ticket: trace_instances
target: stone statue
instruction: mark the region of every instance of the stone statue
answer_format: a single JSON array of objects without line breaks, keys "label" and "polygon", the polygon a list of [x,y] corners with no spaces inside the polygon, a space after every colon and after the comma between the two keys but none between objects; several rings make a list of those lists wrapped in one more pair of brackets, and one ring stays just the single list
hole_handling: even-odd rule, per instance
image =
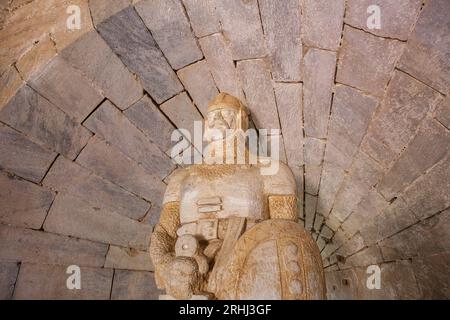
[{"label": "stone statue", "polygon": [[[162,213],[151,239],[150,252],[154,265],[157,286],[169,294],[164,298],[181,299],[249,299],[325,299],[324,273],[319,249],[309,234],[298,223],[296,184],[292,173],[286,165],[280,162],[277,172],[271,175],[262,175],[260,169],[267,164],[267,159],[258,158],[257,163],[197,164],[176,170],[170,177],[164,198]],[[205,136],[210,144],[204,159],[211,161],[230,153],[237,159],[240,151],[233,142],[238,139],[238,133],[248,130],[248,109],[235,97],[222,93],[210,104],[205,122]],[[216,134],[223,133],[227,130],[237,133],[225,136]],[[248,159],[248,149],[244,148],[244,156]]]}]

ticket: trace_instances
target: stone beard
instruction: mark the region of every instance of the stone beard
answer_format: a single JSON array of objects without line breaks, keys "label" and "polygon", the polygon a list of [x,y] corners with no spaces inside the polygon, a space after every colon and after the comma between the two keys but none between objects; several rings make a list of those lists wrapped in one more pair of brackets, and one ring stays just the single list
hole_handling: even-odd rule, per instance
[{"label": "stone beard", "polygon": [[[325,299],[325,285],[322,261],[318,247],[307,231],[298,224],[296,186],[293,174],[287,166],[280,162],[276,173],[272,175],[261,175],[261,168],[267,165],[269,159],[258,159],[257,164],[199,164],[177,170],[171,175],[164,198],[160,220],[155,229],[151,239],[150,252],[155,268],[156,284],[168,293],[162,299],[215,299],[238,300],[269,299]],[[235,143],[229,141],[237,136],[223,138],[226,130],[246,131],[248,127],[248,115],[246,107],[235,97],[222,93],[209,105],[205,136],[210,143],[205,159],[207,163],[225,163],[224,159],[216,159],[232,152],[237,159]]]}]

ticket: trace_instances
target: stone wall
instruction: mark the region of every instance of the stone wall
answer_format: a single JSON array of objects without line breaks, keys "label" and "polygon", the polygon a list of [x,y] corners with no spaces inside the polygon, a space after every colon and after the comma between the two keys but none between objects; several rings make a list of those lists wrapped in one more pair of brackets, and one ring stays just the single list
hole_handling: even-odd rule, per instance
[{"label": "stone wall", "polygon": [[[166,179],[177,166],[170,160],[171,134],[176,127],[192,130],[193,121],[203,119],[208,101],[222,90],[237,96],[247,102],[255,128],[282,129],[283,159],[289,164],[297,180],[300,221],[314,236],[324,258],[329,298],[374,299],[449,298],[450,232],[449,208],[450,202],[450,115],[449,2],[445,0],[377,0],[382,16],[381,30],[367,29],[367,8],[372,1],[350,0],[187,0],[143,1],[121,0],[7,0],[0,3],[0,206],[0,298],[63,298],[88,299],[157,298],[152,267],[147,251],[152,228],[157,221]],[[67,265],[80,265],[87,290],[69,292],[65,285]],[[367,265],[379,264],[382,272],[382,290],[366,289]],[[81,30],[67,31],[66,25],[68,3],[81,7]]]}]

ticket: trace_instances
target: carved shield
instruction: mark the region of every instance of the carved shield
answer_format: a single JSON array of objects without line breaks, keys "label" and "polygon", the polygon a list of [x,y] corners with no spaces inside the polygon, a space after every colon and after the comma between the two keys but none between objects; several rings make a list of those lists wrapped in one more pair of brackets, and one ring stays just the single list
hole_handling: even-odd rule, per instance
[{"label": "carved shield", "polygon": [[217,299],[234,300],[281,299],[297,300],[326,299],[326,289],[322,261],[319,250],[315,242],[302,226],[295,222],[284,220],[267,220],[254,226],[240,237],[232,253],[226,266],[222,271],[216,295]]}]

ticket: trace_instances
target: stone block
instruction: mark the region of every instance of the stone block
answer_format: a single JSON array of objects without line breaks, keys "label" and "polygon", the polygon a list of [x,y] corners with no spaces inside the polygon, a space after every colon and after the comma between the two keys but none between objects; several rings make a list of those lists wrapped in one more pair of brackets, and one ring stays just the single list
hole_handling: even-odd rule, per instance
[{"label": "stone block", "polygon": [[450,97],[447,97],[442,101],[436,109],[435,115],[437,120],[443,124],[447,129],[450,129]]},{"label": "stone block", "polygon": [[300,166],[304,164],[303,153],[303,148],[302,111],[302,84],[286,83],[278,83],[274,85],[275,90],[275,94],[284,142],[286,152],[287,162],[290,166]]},{"label": "stone block", "polygon": [[99,24],[97,28],[100,34],[111,48],[116,55],[118,55],[130,71],[138,75],[142,82],[144,88],[158,104],[167,100],[183,90],[183,88],[175,73],[172,69],[163,55],[149,31],[133,7],[130,6],[113,16]]},{"label": "stone block", "polygon": [[[365,247],[364,238],[358,233],[357,233],[349,240],[345,241],[338,251],[339,254],[345,257],[347,257],[359,251]],[[344,235],[343,238],[346,240]]]},{"label": "stone block", "polygon": [[324,152],[326,144],[324,140],[312,138],[305,138],[304,155],[305,153],[305,164],[308,165],[313,165],[318,166],[322,164],[324,156]]},{"label": "stone block", "polygon": [[105,101],[84,123],[87,128],[114,146],[126,155],[141,165],[145,170],[154,175],[158,176],[162,179],[175,169],[175,165],[171,162],[170,158],[148,139],[144,133],[137,128],[116,108],[109,102],[109,101]]},{"label": "stone block", "polygon": [[368,188],[367,188],[358,180],[352,179],[347,176],[344,180],[340,189],[336,194],[334,204],[332,209],[331,214],[338,218],[341,223],[345,221],[352,212],[357,205],[368,192]]},{"label": "stone block", "polygon": [[414,136],[417,128],[427,113],[433,109],[441,98],[439,94],[434,90],[402,72],[396,71],[390,83],[384,100],[380,106],[362,145],[362,150],[386,167],[389,167],[392,161],[399,155]]},{"label": "stone block", "polygon": [[336,66],[336,53],[317,49],[309,49],[305,55],[304,60],[304,113],[304,128],[306,136],[317,138],[326,138],[331,105],[332,95]]},{"label": "stone block", "polygon": [[272,76],[275,81],[301,81],[301,75],[302,45],[301,40],[301,10],[299,1],[295,0],[288,0],[280,2],[276,2],[269,0],[258,1],[262,24],[272,68]]},{"label": "stone block", "polygon": [[344,178],[344,170],[330,163],[325,163],[323,169],[321,181],[321,186],[319,191],[319,195],[317,208],[317,212],[321,214],[327,218],[332,208],[335,197]]},{"label": "stone block", "polygon": [[68,266],[62,266],[46,265],[23,263],[20,269],[14,295],[14,300],[109,300],[112,285],[113,269],[91,268],[85,267],[81,268],[81,290],[72,290],[68,289],[66,284],[67,280],[70,275],[66,273]]},{"label": "stone block", "polygon": [[65,159],[60,156],[53,165],[43,182],[43,185],[64,194],[74,195],[95,206],[104,208],[118,213],[126,217],[136,220],[142,219],[146,214],[150,207],[149,203],[118,186],[103,179],[93,174],[76,163]]},{"label": "stone block", "polygon": [[220,92],[225,92],[244,100],[244,95],[242,91],[241,85],[229,46],[222,34],[215,34],[199,39],[199,42],[214,80]]},{"label": "stone block", "polygon": [[139,2],[135,6],[137,11],[148,28],[151,32],[154,39],[172,67],[177,70],[182,68],[189,64],[201,59],[203,56],[198,46],[194,36],[191,30],[190,24],[184,11],[183,4],[178,0],[168,0],[162,1],[144,0]]},{"label": "stone block", "polygon": [[40,229],[50,207],[53,201],[54,195],[51,191],[29,182],[10,176],[3,172],[0,172],[0,200],[2,207],[0,214],[0,222],[7,224],[29,228]]},{"label": "stone block", "polygon": [[315,231],[317,231],[319,233],[322,227],[323,221],[324,223],[324,217],[322,215],[318,214],[316,214],[313,227]]},{"label": "stone block", "polygon": [[305,226],[306,230],[311,231],[313,227],[315,217],[316,213],[317,201],[317,196],[313,196],[308,194],[309,193],[305,193]]},{"label": "stone block", "polygon": [[104,244],[44,232],[1,225],[0,228],[0,261],[26,262],[44,264],[72,265],[75,264],[80,266],[97,267],[103,267],[108,246]]},{"label": "stone block", "polygon": [[[345,17],[345,23],[359,29],[362,29],[373,34],[383,37],[394,38],[401,40],[408,40],[409,35],[414,26],[422,4],[422,0],[401,0],[397,1],[381,0],[375,2],[370,0],[351,0],[347,2],[347,9]],[[380,9],[380,18],[381,28],[368,28],[368,22],[374,14],[373,11],[368,11],[370,6],[376,4]]]},{"label": "stone block", "polygon": [[303,2],[302,26],[303,42],[305,46],[319,48],[336,51],[339,47],[341,37],[345,6],[345,0],[339,0],[330,1],[324,0],[307,0]]},{"label": "stone block", "polygon": [[32,88],[78,122],[81,123],[98,105],[104,99],[99,91],[90,84],[88,79],[84,77],[81,73],[73,68],[65,61],[59,57],[52,60],[44,69],[29,82]]},{"label": "stone block", "polygon": [[6,69],[0,76],[0,112],[16,94],[24,83],[20,75],[15,68],[12,66]]},{"label": "stone block", "polygon": [[305,192],[309,193],[313,195],[318,195],[319,191],[319,187],[321,179],[323,168],[322,166],[309,165],[305,165]]},{"label": "stone block", "polygon": [[447,37],[450,32],[450,16],[447,14],[450,10],[450,3],[445,0],[435,0],[426,3],[420,15],[413,32],[410,37],[404,53],[399,62],[399,69],[403,70],[414,77],[424,82],[444,94],[448,93],[450,89],[450,61],[448,58],[448,52],[450,52],[450,39]]},{"label": "stone block", "polygon": [[60,55],[74,67],[79,70],[88,78],[102,91],[104,95],[118,107],[123,110],[127,108],[143,96],[143,88],[118,57],[113,53],[111,49],[96,31],[91,31],[63,50]]},{"label": "stone block", "polygon": [[215,0],[182,0],[187,13],[191,25],[195,35],[199,38],[215,33],[219,32],[221,28],[219,18],[216,11],[215,4]]},{"label": "stone block", "polygon": [[201,115],[192,102],[187,94],[183,92],[161,105],[160,107],[162,111],[177,127],[177,129],[183,129],[188,130],[191,136],[189,141],[193,141],[194,137],[194,126],[196,121],[202,123],[203,119]]},{"label": "stone block", "polygon": [[240,61],[236,64],[242,81],[243,87],[250,112],[253,120],[258,129],[280,129],[278,114],[273,87],[271,78],[270,71],[265,60],[259,59],[251,60]]},{"label": "stone block", "polygon": [[371,246],[360,251],[350,256],[345,259],[345,264],[354,267],[367,267],[371,265],[375,265],[384,262],[380,249],[376,246]]},{"label": "stone block", "polygon": [[144,96],[142,99],[126,110],[124,112],[125,116],[155,144],[162,150],[167,153],[172,148],[171,136],[175,128],[148,96]]},{"label": "stone block", "polygon": [[114,274],[114,282],[112,287],[111,298],[113,300],[158,300],[160,295],[164,293],[157,288],[154,278],[154,274],[149,272],[120,270],[116,270]]},{"label": "stone block", "polygon": [[141,166],[136,162],[126,156],[118,150],[97,138],[93,138],[77,159],[77,163],[91,170],[103,178],[120,186],[134,194],[154,203],[159,204],[162,200],[166,185],[162,182],[160,178],[150,174]]},{"label": "stone block", "polygon": [[368,191],[372,186],[375,186],[381,177],[384,172],[382,167],[378,163],[361,151],[359,151],[356,155],[352,164],[350,168],[349,174],[352,179],[356,179],[362,183]]},{"label": "stone block", "polygon": [[152,262],[150,256],[149,252],[144,251],[140,251],[133,249],[115,246],[111,245],[107,254],[105,264],[105,268],[109,268],[129,270],[150,271],[154,271],[154,267]]},{"label": "stone block", "polygon": [[9,262],[0,262],[0,300],[9,300],[12,298],[15,285],[19,269],[19,265],[17,263]]},{"label": "stone block", "polygon": [[432,255],[425,258],[421,257],[415,258],[412,261],[412,265],[417,282],[422,294],[421,299],[450,299],[450,288],[448,280],[448,271],[450,268],[450,252],[443,252],[438,254]]},{"label": "stone block", "polygon": [[132,0],[89,0],[89,6],[93,22],[96,27],[99,24],[103,21],[114,15],[128,6],[134,1]]},{"label": "stone block", "polygon": [[46,65],[49,61],[57,55],[57,51],[55,45],[55,43],[51,40],[50,36],[46,36],[36,44],[16,62],[16,66],[23,79],[28,80],[32,78],[41,71]]},{"label": "stone block", "polygon": [[140,250],[146,250],[149,246],[152,229],[147,225],[125,217],[115,212],[91,205],[83,200],[74,196],[61,194],[57,196],[44,225],[44,231],[86,239],[99,242],[133,248]]},{"label": "stone block", "polygon": [[377,187],[378,191],[383,194],[386,199],[391,199],[403,190],[416,179],[446,155],[450,145],[450,132],[439,123],[431,119],[426,119],[422,125],[414,138],[391,169],[386,174]]},{"label": "stone block", "polygon": [[[331,152],[330,156],[334,155],[338,156],[342,155],[343,159],[342,161],[331,160],[335,163],[341,163],[341,167],[346,169],[350,159],[354,157],[363,138],[366,133],[373,114],[377,106],[378,102],[375,98],[368,96],[357,90],[346,86],[338,85],[335,88],[331,118],[328,133],[327,153]],[[331,143],[337,152],[332,152],[333,150],[328,147]]]},{"label": "stone block", "polygon": [[205,59],[194,64],[188,66],[178,71],[177,75],[192,98],[195,104],[204,117],[206,117],[208,105],[219,93]]},{"label": "stone block", "polygon": [[44,144],[53,150],[66,156],[71,159],[74,159],[86,144],[91,135],[88,130],[77,124],[65,114],[28,86],[24,86],[2,111],[0,111],[0,120],[12,127],[22,132],[33,141]]},{"label": "stone block", "polygon": [[218,0],[216,3],[216,10],[219,16],[225,37],[229,39],[233,56],[233,60],[241,60],[253,58],[259,58],[265,56],[267,52],[265,44],[263,32],[258,6],[258,2],[255,0],[244,1],[240,0]]},{"label": "stone block", "polygon": [[419,219],[423,219],[428,217],[449,207],[450,203],[450,180],[443,177],[450,177],[450,157],[448,153],[446,158],[441,161],[437,164],[424,175],[418,179],[403,193],[402,198],[407,202],[409,207]]},{"label": "stone block", "polygon": [[[402,53],[405,43],[395,40],[380,38],[360,30],[355,29],[346,25],[344,28],[344,33],[342,49],[340,53],[336,80],[340,83],[355,87],[374,96],[382,96],[386,85],[391,77],[395,64]],[[364,72],[359,71],[364,70]]]},{"label": "stone block", "polygon": [[30,181],[38,183],[40,182],[57,155],[53,152],[44,148],[39,145],[34,143],[18,132],[0,123],[0,167],[6,170],[14,173]]}]

